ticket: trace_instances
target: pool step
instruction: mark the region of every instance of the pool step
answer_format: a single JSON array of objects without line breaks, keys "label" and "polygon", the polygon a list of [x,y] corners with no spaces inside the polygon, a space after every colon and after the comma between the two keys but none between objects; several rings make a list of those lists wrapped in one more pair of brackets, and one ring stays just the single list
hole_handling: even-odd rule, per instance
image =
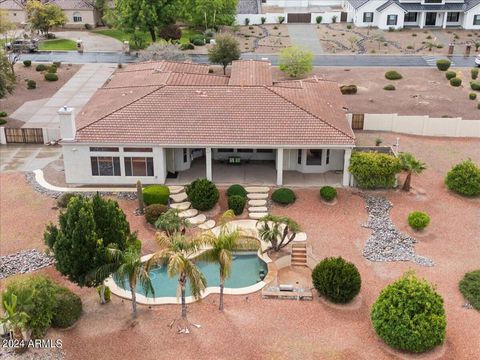
[{"label": "pool step", "polygon": [[190,218],[194,217],[198,215],[198,210],[192,208],[192,209],[185,210],[181,212],[178,214],[180,218]]},{"label": "pool step", "polygon": [[169,206],[172,208],[177,209],[181,211],[183,211],[189,209],[191,205],[191,203],[187,201],[188,202],[173,203]]},{"label": "pool step", "polygon": [[193,225],[199,225],[205,223],[206,219],[206,217],[204,214],[200,214],[193,217],[188,218],[188,221]]},{"label": "pool step", "polygon": [[266,200],[268,197],[268,193],[248,193],[247,196],[248,199],[253,200]]},{"label": "pool step", "polygon": [[175,194],[169,196],[171,197],[172,201],[176,203],[185,202],[188,198],[187,194],[184,192],[183,192]]}]

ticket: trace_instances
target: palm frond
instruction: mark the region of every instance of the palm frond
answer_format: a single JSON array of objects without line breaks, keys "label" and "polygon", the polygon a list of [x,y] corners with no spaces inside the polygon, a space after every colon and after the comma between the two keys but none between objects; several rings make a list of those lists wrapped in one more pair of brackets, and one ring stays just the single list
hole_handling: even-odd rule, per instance
[{"label": "palm frond", "polygon": [[202,291],[206,288],[207,284],[206,279],[204,275],[193,262],[189,261],[185,263],[185,271],[190,287],[192,295],[195,299],[200,298]]}]

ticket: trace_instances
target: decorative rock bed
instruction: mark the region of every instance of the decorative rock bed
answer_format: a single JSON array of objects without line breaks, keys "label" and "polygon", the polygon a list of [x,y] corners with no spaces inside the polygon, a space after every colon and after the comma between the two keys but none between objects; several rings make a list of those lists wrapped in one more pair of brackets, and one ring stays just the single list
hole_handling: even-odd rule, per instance
[{"label": "decorative rock bed", "polygon": [[363,251],[363,256],[369,260],[382,262],[391,261],[413,261],[422,266],[433,266],[435,262],[425,257],[416,255],[414,249],[414,243],[416,243],[416,239],[398,231],[390,218],[390,210],[393,206],[388,200],[383,197],[362,194],[366,202],[366,208],[369,215],[367,223],[362,226],[373,230],[372,234],[366,241]]},{"label": "decorative rock bed", "polygon": [[36,249],[26,250],[0,257],[0,279],[6,278],[14,275],[28,273],[51,265],[54,263],[54,259],[43,252]]}]

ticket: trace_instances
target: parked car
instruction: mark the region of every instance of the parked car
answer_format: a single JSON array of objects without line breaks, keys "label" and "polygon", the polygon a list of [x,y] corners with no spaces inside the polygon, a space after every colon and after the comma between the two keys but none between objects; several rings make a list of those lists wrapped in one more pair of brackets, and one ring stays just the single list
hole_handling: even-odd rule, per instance
[{"label": "parked car", "polygon": [[475,64],[478,66],[480,66],[480,54],[478,54],[475,59]]},{"label": "parked car", "polygon": [[28,39],[15,39],[14,41],[5,43],[5,49],[9,51],[20,52],[33,52],[38,51],[38,44],[37,40],[33,39],[34,40]]}]

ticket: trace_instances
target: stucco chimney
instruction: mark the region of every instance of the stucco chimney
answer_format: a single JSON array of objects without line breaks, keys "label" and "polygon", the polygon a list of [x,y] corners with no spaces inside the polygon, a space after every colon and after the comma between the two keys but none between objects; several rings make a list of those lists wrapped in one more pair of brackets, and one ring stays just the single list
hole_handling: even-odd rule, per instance
[{"label": "stucco chimney", "polygon": [[60,123],[60,136],[62,140],[74,140],[76,133],[76,127],[74,109],[66,106],[64,106],[58,110],[59,119]]}]

